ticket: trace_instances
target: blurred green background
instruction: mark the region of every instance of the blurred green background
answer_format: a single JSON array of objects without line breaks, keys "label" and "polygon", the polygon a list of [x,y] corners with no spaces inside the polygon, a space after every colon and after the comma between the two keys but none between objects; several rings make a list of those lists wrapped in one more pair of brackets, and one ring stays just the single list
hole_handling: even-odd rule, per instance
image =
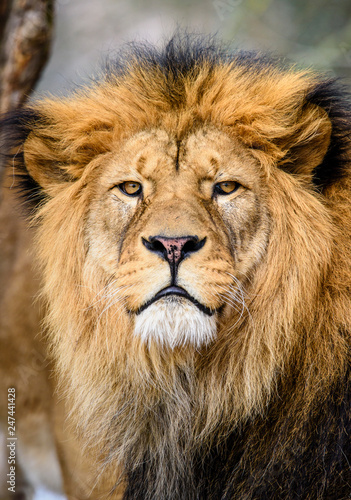
[{"label": "blurred green background", "polygon": [[56,0],[56,33],[50,61],[38,86],[38,90],[62,95],[68,92],[73,85],[87,80],[88,76],[97,72],[106,55],[118,49],[121,44],[133,40],[147,40],[158,44],[171,35],[177,27],[185,27],[192,31],[204,33],[217,33],[218,37],[230,43],[234,48],[257,49],[282,55],[304,66],[312,66],[333,75],[351,79],[351,0],[321,0],[315,1],[291,0],[79,0]]}]

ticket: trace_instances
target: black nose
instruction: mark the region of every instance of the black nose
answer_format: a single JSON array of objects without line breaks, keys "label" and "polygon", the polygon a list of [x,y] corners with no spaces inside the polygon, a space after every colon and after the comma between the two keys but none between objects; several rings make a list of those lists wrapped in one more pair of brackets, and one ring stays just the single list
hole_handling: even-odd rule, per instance
[{"label": "black nose", "polygon": [[159,236],[152,236],[147,240],[142,238],[143,243],[147,249],[159,255],[163,258],[170,264],[171,268],[176,268],[181,261],[190,254],[196,252],[202,248],[206,241],[206,237],[201,240],[196,236],[173,237]]}]

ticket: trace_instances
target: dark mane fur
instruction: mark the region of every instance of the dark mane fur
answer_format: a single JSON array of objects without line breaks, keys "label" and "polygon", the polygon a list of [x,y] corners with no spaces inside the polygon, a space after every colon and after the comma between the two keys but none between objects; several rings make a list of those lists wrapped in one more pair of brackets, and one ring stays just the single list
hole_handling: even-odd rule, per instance
[{"label": "dark mane fur", "polygon": [[45,202],[46,196],[41,186],[29,175],[24,162],[23,145],[31,131],[35,129],[41,118],[37,112],[29,107],[24,108],[6,114],[1,118],[0,125],[0,154],[2,159],[2,163],[8,168],[8,176],[15,174],[14,187],[25,203],[27,210],[33,213],[38,206]]},{"label": "dark mane fur", "polygon": [[350,93],[348,89],[336,79],[326,79],[321,81],[317,86],[310,91],[306,98],[306,100],[323,108],[327,112],[332,124],[332,131],[330,147],[321,165],[316,168],[314,172],[314,182],[316,186],[322,189],[341,179],[347,172],[350,167],[350,160],[347,154],[350,148],[351,109],[350,98]]}]

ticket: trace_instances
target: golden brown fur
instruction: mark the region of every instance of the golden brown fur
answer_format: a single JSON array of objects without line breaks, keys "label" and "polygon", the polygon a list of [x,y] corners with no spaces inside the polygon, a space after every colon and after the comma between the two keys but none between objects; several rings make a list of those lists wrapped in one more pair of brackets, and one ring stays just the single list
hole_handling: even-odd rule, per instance
[{"label": "golden brown fur", "polygon": [[[220,489],[215,481],[202,491],[196,471],[198,456],[221,446],[235,432],[274,414],[271,432],[291,420],[295,423],[275,448],[275,463],[288,462],[287,453],[303,435],[302,430],[331,389],[344,377],[349,365],[350,297],[350,176],[347,170],[350,146],[338,128],[345,117],[335,117],[313,96],[321,81],[312,72],[287,69],[263,60],[239,56],[230,59],[201,57],[181,75],[166,71],[164,67],[136,54],[122,71],[113,71],[103,80],[63,100],[47,99],[33,105],[26,120],[27,135],[23,148],[25,170],[45,194],[35,211],[36,250],[43,281],[41,296],[47,307],[45,322],[48,342],[69,413],[88,455],[101,463],[100,484],[119,483],[119,465],[130,478],[150,460],[151,466],[140,475],[143,487],[127,486],[126,498],[223,498],[262,498],[250,484],[236,480],[230,471]],[[177,283],[214,314],[209,318],[185,298],[157,300],[151,322],[159,321],[156,333],[151,325],[145,334],[134,325],[150,319],[140,308],[171,282],[168,262],[146,248],[142,241],[158,234],[168,238],[196,235],[205,245],[179,264]],[[342,144],[338,160],[340,180],[326,173],[325,159],[338,141]],[[142,183],[143,198],[128,198],[117,186],[126,181]],[[214,185],[227,180],[238,182],[239,188],[231,195],[214,195]],[[197,327],[174,326],[173,318],[181,314],[190,319],[198,313]],[[260,437],[260,458],[252,454],[251,467],[269,452],[270,438]],[[289,498],[287,488],[276,498]],[[317,493],[306,494],[301,498],[318,498]]]}]

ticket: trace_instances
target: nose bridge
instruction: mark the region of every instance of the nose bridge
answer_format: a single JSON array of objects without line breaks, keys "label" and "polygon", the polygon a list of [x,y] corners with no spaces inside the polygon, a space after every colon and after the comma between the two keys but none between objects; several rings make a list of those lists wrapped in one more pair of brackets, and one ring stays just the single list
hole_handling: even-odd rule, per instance
[{"label": "nose bridge", "polygon": [[153,207],[147,219],[145,228],[146,232],[149,228],[149,234],[154,235],[158,234],[167,237],[178,237],[198,234],[202,226],[201,222],[204,218],[200,204],[197,200],[193,199],[189,200],[174,193],[173,195],[153,200]]}]

